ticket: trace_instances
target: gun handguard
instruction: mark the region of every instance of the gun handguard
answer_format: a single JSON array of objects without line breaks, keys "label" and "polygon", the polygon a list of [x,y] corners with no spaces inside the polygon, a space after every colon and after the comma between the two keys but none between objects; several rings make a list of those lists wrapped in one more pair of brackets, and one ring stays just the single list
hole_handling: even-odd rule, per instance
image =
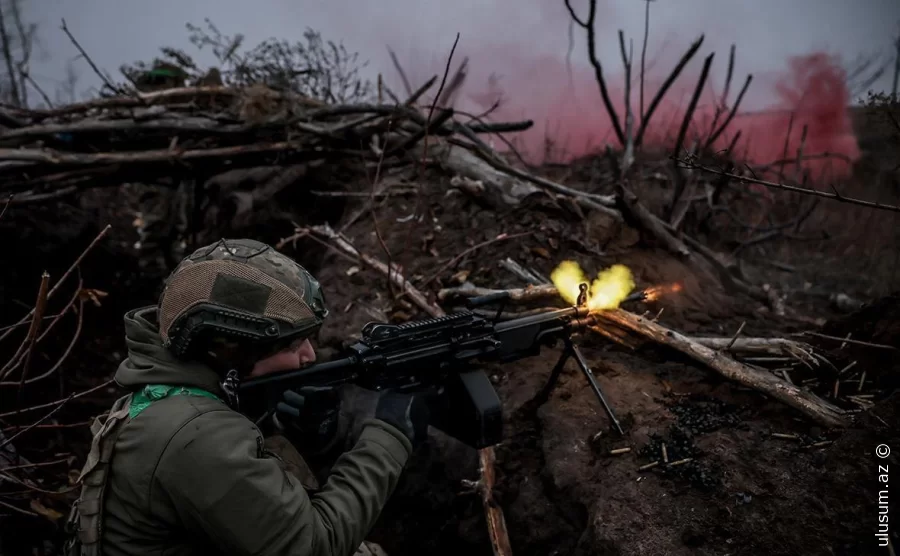
[{"label": "gun handguard", "polygon": [[494,445],[502,439],[502,415],[500,401],[488,377],[477,365],[482,362],[507,363],[539,354],[542,347],[562,340],[571,349],[570,334],[590,323],[587,307],[578,305],[501,322],[493,321],[466,310],[431,319],[410,322],[398,325],[372,322],[363,327],[360,339],[346,349],[343,357],[297,370],[285,371],[242,381],[238,387],[241,410],[250,415],[264,415],[272,410],[285,390],[311,385],[337,385],[351,383],[373,390],[392,388],[404,390],[424,390],[431,394],[431,425],[476,448]]}]

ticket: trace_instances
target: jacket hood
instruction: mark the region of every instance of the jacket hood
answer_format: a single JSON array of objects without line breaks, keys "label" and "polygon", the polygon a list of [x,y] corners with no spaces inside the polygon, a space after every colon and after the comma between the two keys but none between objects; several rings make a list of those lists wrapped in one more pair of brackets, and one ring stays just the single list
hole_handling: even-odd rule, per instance
[{"label": "jacket hood", "polygon": [[128,351],[128,356],[119,366],[114,378],[118,384],[130,390],[136,390],[148,384],[159,384],[197,387],[221,397],[225,395],[220,385],[220,379],[214,370],[208,366],[195,362],[187,362],[177,359],[171,351],[162,345],[158,326],[157,309],[154,305],[129,311],[124,317],[126,344]]}]

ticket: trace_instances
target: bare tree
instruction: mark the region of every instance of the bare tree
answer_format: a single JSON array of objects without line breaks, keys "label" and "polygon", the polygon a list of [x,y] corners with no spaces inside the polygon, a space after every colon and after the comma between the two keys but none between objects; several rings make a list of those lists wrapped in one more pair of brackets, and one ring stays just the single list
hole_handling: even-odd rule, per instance
[{"label": "bare tree", "polygon": [[857,98],[867,93],[872,85],[880,79],[886,72],[891,62],[891,56],[883,56],[883,52],[877,52],[868,54],[861,54],[851,61],[843,64],[843,68],[846,76],[846,84],[852,98]]},{"label": "bare tree", "polygon": [[894,41],[895,51],[895,61],[892,88],[892,92],[891,94],[893,99],[898,100],[898,81],[900,81],[900,29]]},{"label": "bare tree", "polygon": [[3,101],[16,106],[24,107],[28,105],[28,85],[43,94],[31,78],[29,74],[29,63],[35,42],[37,25],[32,23],[27,24],[23,22],[21,8],[21,0],[4,0],[0,5],[0,52],[5,70],[0,78],[0,97]]},{"label": "bare tree", "polygon": [[78,80],[78,74],[76,73],[73,61],[69,60],[66,65],[65,70],[65,75],[62,81],[55,91],[55,101],[59,105],[75,103],[78,99],[78,94],[76,89]]}]

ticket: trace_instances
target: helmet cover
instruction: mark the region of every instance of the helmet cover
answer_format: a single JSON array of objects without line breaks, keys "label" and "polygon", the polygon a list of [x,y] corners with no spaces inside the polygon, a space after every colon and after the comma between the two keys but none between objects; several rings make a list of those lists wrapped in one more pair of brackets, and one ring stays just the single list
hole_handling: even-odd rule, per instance
[{"label": "helmet cover", "polygon": [[181,261],[167,280],[158,305],[160,335],[164,345],[180,356],[203,343],[200,339],[215,337],[270,347],[308,337],[319,329],[328,313],[321,288],[317,280],[297,262],[266,244],[250,239],[223,239],[201,248]]}]

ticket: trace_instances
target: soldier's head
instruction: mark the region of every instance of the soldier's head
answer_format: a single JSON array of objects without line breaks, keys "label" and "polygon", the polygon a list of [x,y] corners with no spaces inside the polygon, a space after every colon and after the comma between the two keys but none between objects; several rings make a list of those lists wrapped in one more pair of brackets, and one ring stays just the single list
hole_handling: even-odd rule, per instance
[{"label": "soldier's head", "polygon": [[135,83],[136,88],[142,92],[149,92],[165,90],[184,86],[187,79],[188,75],[184,70],[173,64],[157,60],[150,69],[136,76]]},{"label": "soldier's head", "polygon": [[298,263],[265,244],[251,239],[224,239],[199,249],[181,261],[167,280],[158,305],[160,335],[164,345],[180,358],[206,361],[221,370],[235,368],[252,376],[299,367],[315,361],[315,353],[308,339],[319,330],[328,313],[321,288],[317,280]]}]

